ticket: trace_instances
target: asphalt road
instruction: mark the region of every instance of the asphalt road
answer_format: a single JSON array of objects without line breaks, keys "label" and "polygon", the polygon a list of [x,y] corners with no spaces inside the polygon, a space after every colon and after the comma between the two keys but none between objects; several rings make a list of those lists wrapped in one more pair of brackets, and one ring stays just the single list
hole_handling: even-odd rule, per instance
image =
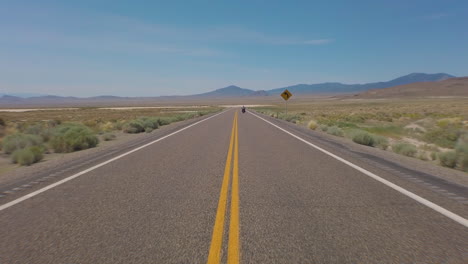
[{"label": "asphalt road", "polygon": [[0,200],[0,263],[255,263],[468,263],[468,228],[465,221],[468,215],[468,206],[397,179],[386,172],[366,166],[365,162],[346,157],[341,157],[417,196],[459,217],[457,221],[372,177],[284,132],[250,113],[242,114],[236,109],[231,109],[139,149],[131,153],[116,157],[110,162],[95,167],[71,179],[69,174],[53,186],[44,185],[9,200]]}]

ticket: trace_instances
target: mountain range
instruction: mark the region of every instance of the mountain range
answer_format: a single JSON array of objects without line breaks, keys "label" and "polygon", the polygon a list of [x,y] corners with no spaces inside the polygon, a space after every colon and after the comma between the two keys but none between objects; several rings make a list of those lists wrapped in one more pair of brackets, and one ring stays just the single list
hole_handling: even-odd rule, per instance
[{"label": "mountain range", "polygon": [[468,97],[468,77],[462,77],[460,78],[452,78],[441,81],[433,82],[421,82],[395,86],[387,88],[377,89],[372,89],[353,96],[356,98],[394,98],[415,97],[422,96],[429,97],[434,96],[438,97],[442,96],[459,97]]},{"label": "mountain range", "polygon": [[419,82],[427,82],[440,81],[456,77],[451,75],[443,73],[432,74],[418,73],[413,73],[385,82],[380,82],[361,84],[346,84],[335,82],[331,82],[315,84],[299,84],[291,86],[279,88],[263,91],[264,90],[257,91],[238,87],[233,85],[210,92],[197,95],[195,96],[209,96],[213,97],[230,96],[266,95],[277,95],[281,93],[287,88],[293,95],[302,94],[331,94],[354,93],[366,91],[372,89],[379,89],[408,84]]},{"label": "mountain range", "polygon": [[217,98],[266,96],[271,95],[277,95],[287,89],[294,95],[315,94],[352,94],[365,92],[371,90],[378,90],[392,87],[417,83],[437,82],[456,77],[451,75],[443,73],[430,74],[420,73],[413,73],[389,81],[361,84],[346,84],[335,82],[331,82],[315,84],[301,84],[268,90],[254,90],[243,88],[233,85],[215,90],[210,92],[200,94],[184,96],[141,97],[121,97],[108,95],[85,98],[71,97],[65,97],[50,95],[26,94],[4,94],[0,93],[0,105],[11,106],[29,104],[62,104],[86,102],[96,103],[101,102],[124,102],[133,101],[170,100],[176,98],[185,99]]}]

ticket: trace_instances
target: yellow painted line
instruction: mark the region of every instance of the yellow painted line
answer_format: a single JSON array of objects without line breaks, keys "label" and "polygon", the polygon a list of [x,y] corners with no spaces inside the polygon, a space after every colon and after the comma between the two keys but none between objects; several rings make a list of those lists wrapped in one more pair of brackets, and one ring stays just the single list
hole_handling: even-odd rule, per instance
[{"label": "yellow painted line", "polygon": [[231,192],[231,202],[230,223],[229,230],[228,253],[228,264],[238,264],[239,262],[240,249],[239,248],[239,198],[238,175],[238,128],[237,113],[236,111],[235,122],[235,136],[234,153],[233,174]]},{"label": "yellow painted line", "polygon": [[231,165],[232,156],[235,134],[235,124],[237,115],[237,111],[234,118],[229,147],[224,174],[216,216],[208,258],[207,264],[216,264],[220,263],[221,257],[221,249],[223,237],[224,225],[228,193],[229,182]]}]

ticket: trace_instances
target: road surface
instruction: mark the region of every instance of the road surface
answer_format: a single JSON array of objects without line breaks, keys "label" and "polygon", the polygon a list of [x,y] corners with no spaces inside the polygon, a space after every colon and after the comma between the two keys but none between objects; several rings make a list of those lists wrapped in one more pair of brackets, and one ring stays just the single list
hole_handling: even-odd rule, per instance
[{"label": "road surface", "polygon": [[[298,263],[468,263],[468,205],[435,193],[353,157],[342,156],[339,150],[319,147],[321,143],[294,132],[291,128],[254,113],[241,114],[239,109],[231,109],[187,126],[134,149],[117,154],[81,170],[62,175],[56,181],[43,183],[14,195],[0,199],[0,263]],[[467,191],[458,185],[458,192]]]}]

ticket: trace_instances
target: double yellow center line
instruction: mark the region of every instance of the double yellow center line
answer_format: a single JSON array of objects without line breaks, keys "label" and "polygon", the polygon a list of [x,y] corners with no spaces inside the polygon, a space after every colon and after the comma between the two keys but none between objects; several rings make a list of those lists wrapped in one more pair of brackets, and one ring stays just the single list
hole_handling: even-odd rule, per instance
[{"label": "double yellow center line", "polygon": [[229,147],[224,174],[220,195],[212,237],[207,264],[218,264],[221,260],[221,249],[223,240],[224,224],[225,220],[228,194],[231,168],[231,163],[233,159],[231,194],[229,234],[228,243],[228,249],[227,264],[239,264],[239,202],[238,177],[238,115],[236,111],[234,118]]}]

